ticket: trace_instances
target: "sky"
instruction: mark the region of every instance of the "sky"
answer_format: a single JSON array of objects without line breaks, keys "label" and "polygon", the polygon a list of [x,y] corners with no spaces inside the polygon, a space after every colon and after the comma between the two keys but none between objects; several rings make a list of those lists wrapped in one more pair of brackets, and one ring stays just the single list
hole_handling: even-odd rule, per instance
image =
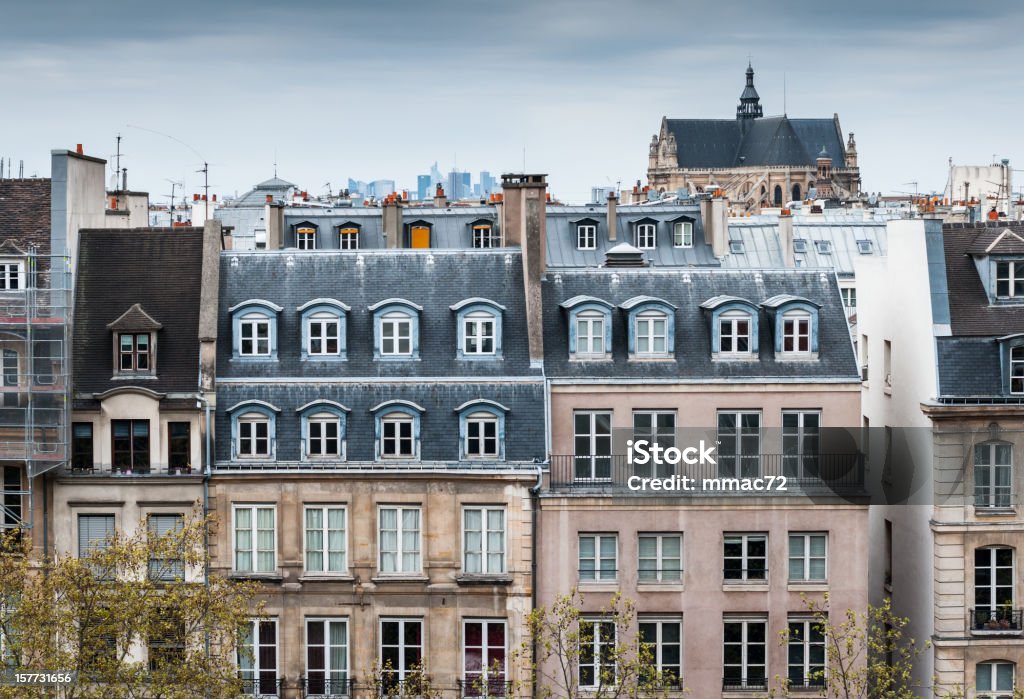
[{"label": "sky", "polygon": [[[855,132],[864,189],[873,192],[942,191],[949,163],[981,165],[1004,157],[1024,170],[1024,51],[1019,36],[1024,7],[1018,0],[826,3],[802,1],[541,0],[461,1],[250,0],[243,2],[76,0],[5,3],[0,33],[0,157],[24,163],[25,175],[49,176],[49,150],[84,144],[85,153],[113,160],[119,133],[130,189],[150,192],[152,202],[166,202],[174,180],[188,193],[202,191],[202,162],[209,162],[211,192],[232,196],[277,173],[315,195],[344,187],[348,179],[393,179],[410,190],[431,164],[474,172],[546,172],[555,197],[585,203],[593,186],[628,185],[646,176],[648,145],[662,118],[732,118],[750,57],[765,116],[784,112],[793,117],[839,117],[844,134]],[[1015,190],[1024,184],[1023,171],[1015,173]]]}]

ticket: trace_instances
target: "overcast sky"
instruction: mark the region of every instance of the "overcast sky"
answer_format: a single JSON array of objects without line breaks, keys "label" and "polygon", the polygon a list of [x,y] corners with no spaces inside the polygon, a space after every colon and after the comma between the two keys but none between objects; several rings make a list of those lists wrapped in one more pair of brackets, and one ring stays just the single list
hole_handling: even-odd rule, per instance
[{"label": "overcast sky", "polygon": [[[6,4],[0,30],[0,156],[25,163],[25,175],[49,176],[49,150],[84,144],[87,153],[107,158],[115,152],[115,136],[121,132],[130,188],[150,191],[153,201],[167,201],[171,180],[184,181],[188,192],[199,191],[201,162],[209,160],[212,191],[230,195],[272,175],[275,156],[280,176],[318,194],[353,179],[395,179],[400,187],[415,189],[415,177],[436,160],[442,169],[517,171],[526,170],[548,173],[554,194],[570,201],[586,200],[592,186],[645,178],[648,145],[662,118],[728,118],[734,115],[749,53],[766,115],[783,113],[783,75],[787,86],[786,112],[793,117],[840,117],[844,135],[855,131],[865,189],[880,192],[943,189],[949,156],[959,164],[988,164],[995,155],[1024,169],[1024,51],[1020,37],[1024,7],[1018,0],[913,2],[868,0],[837,4],[797,0],[688,2],[656,0],[389,1],[250,0],[243,2],[36,1]],[[1015,189],[1024,184],[1024,171],[1015,175]]]}]

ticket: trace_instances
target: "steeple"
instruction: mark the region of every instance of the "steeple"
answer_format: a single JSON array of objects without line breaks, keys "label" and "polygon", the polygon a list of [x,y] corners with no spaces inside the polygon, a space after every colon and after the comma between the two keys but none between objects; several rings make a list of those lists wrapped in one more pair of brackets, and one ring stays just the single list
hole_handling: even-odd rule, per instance
[{"label": "steeple", "polygon": [[736,114],[736,119],[755,119],[763,116],[763,112],[759,100],[759,96],[753,84],[754,72],[750,63],[748,61],[748,67],[746,71],[746,85],[741,95]]}]

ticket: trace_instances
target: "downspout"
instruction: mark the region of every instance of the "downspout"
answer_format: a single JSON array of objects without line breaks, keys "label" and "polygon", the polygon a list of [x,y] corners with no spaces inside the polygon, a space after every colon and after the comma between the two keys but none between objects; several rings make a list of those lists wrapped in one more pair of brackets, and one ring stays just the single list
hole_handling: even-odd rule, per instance
[{"label": "downspout", "polygon": [[[203,483],[203,511],[204,533],[204,569],[203,582],[205,589],[209,590],[210,580],[209,529],[206,521],[209,515],[209,483],[211,475],[211,415],[209,403],[202,391],[196,394],[197,401],[203,406],[205,423]],[[211,651],[211,642],[208,627],[204,632],[204,645],[206,658],[209,662]]]},{"label": "downspout", "polygon": [[[537,573],[538,568],[537,557],[538,544],[537,540],[539,509],[539,494],[543,484],[544,467],[549,463],[550,445],[551,437],[549,428],[550,424],[550,383],[545,376],[544,383],[544,414],[545,456],[542,462],[536,464],[537,478],[535,485],[530,488],[531,504],[531,613],[538,608]],[[531,667],[536,669],[537,657],[537,643],[535,637],[531,645]],[[536,699],[538,695],[538,683],[535,671],[531,684],[532,696]],[[542,376],[544,370],[542,365]]]}]

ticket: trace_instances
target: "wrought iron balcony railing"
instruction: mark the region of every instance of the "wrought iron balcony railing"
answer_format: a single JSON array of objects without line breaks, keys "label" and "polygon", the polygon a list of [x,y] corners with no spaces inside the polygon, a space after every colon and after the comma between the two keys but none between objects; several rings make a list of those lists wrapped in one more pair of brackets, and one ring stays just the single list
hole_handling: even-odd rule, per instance
[{"label": "wrought iron balcony railing", "polygon": [[283,692],[283,679],[274,677],[242,678],[242,689],[240,697],[252,697],[255,699],[281,699]]},{"label": "wrought iron balcony railing", "polygon": [[473,678],[475,679],[458,679],[458,689],[460,699],[502,699],[512,696],[512,682],[500,679]]},{"label": "wrought iron balcony railing", "polygon": [[723,691],[763,691],[767,690],[767,679],[764,677],[737,677],[727,677],[723,678]]},{"label": "wrought iron balcony railing", "polygon": [[353,678],[332,679],[314,675],[315,676],[302,678],[302,699],[349,699],[353,694],[355,683]]},{"label": "wrought iron balcony railing", "polygon": [[981,608],[971,609],[969,615],[969,622],[972,633],[997,633],[1020,634],[1024,629],[1024,610],[1007,607],[998,607],[996,608]]}]

